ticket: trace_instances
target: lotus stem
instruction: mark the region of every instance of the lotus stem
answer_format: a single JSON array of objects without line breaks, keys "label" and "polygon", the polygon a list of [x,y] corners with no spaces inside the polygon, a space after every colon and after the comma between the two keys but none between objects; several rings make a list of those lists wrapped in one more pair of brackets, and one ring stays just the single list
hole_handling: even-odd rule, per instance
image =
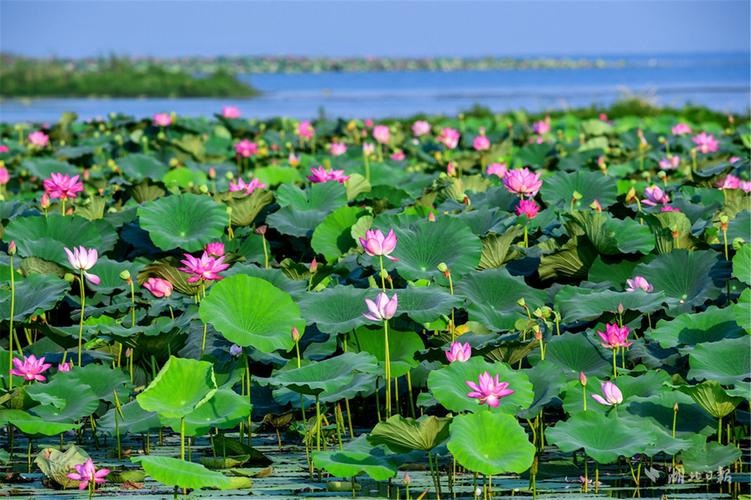
[{"label": "lotus stem", "polygon": [[320,453],[321,447],[321,424],[320,403],[320,398],[319,394],[316,394],[316,448]]},{"label": "lotus stem", "polygon": [[415,412],[414,399],[412,389],[411,372],[411,368],[406,375],[408,390],[411,418],[416,418]]},{"label": "lotus stem", "polygon": [[378,422],[382,422],[380,407],[379,386],[378,379],[376,376],[375,385],[375,396],[376,402],[377,418]]},{"label": "lotus stem", "polygon": [[524,226],[524,246],[525,248],[529,248],[528,233],[528,226],[526,223]]},{"label": "lotus stem", "polygon": [[718,421],[717,434],[717,440],[718,444],[722,444],[722,417],[719,417]]},{"label": "lotus stem", "polygon": [[[722,229],[723,234],[724,244],[724,256],[726,261],[730,260],[729,259],[728,241],[727,234],[727,227],[723,225],[723,231]],[[725,193],[725,190],[723,190],[723,193]]]},{"label": "lotus stem", "polygon": [[612,356],[613,374],[613,378],[616,379],[617,377],[617,372],[616,361],[617,353],[615,348],[612,348]]},{"label": "lotus stem", "polygon": [[262,234],[262,240],[264,255],[264,268],[267,269],[269,268],[269,256],[265,234]]},{"label": "lotus stem", "polygon": [[[13,377],[12,373],[13,367],[13,353],[14,349],[13,344],[13,340],[15,336],[14,329],[14,319],[15,297],[15,287],[14,266],[13,262],[14,258],[11,251],[10,260],[10,277],[11,295],[9,329],[9,390],[13,390]],[[20,352],[21,356],[22,352]]]},{"label": "lotus stem", "polygon": [[[250,359],[246,354],[245,358],[246,372],[246,380],[248,397],[249,403],[252,407],[251,383]],[[248,446],[251,446],[251,437],[252,433],[251,429],[252,425],[252,410],[250,415],[249,413],[248,420]]]},{"label": "lotus stem", "polygon": [[383,256],[379,254],[380,272],[381,282],[382,286],[382,290],[385,294],[386,291],[385,282],[385,271],[383,261]]},{"label": "lotus stem", "polygon": [[585,454],[584,463],[584,471],[585,469],[584,476],[585,480],[584,481],[583,487],[584,493],[588,493],[588,458]]},{"label": "lotus stem", "polygon": [[595,493],[598,494],[599,492],[599,465],[596,461],[595,464]]},{"label": "lotus stem", "polygon": [[584,385],[582,385],[583,403],[583,411],[587,411],[587,401],[586,386]]},{"label": "lotus stem", "polygon": [[[450,329],[452,338],[452,342],[454,341],[456,336],[455,333],[455,311],[452,305],[451,314],[451,320]],[[450,293],[453,297],[454,293],[454,288],[453,284],[452,275],[448,269],[444,275],[448,278],[449,284]]]},{"label": "lotus stem", "polygon": [[384,337],[385,363],[386,391],[385,395],[386,399],[386,418],[390,418],[391,414],[391,376],[390,357],[388,325],[388,321],[384,319]]},{"label": "lotus stem", "polygon": [[65,216],[66,214],[65,210],[66,200],[67,199],[63,198],[61,200],[61,212],[62,216]]},{"label": "lotus stem", "polygon": [[368,156],[367,154],[364,154],[364,163],[365,177],[368,182],[370,181],[370,166]]},{"label": "lotus stem", "polygon": [[181,447],[180,450],[180,454],[181,460],[185,461],[185,419],[183,415],[180,419],[180,443]]},{"label": "lotus stem", "polygon": [[82,269],[79,274],[79,280],[81,300],[81,309],[79,326],[78,347],[78,367],[82,367],[82,351],[83,343],[82,339],[84,319],[85,307],[85,288],[83,272]]},{"label": "lotus stem", "polygon": [[343,448],[341,433],[340,425],[341,423],[341,427],[344,427],[343,419],[340,406],[338,402],[335,408],[336,427],[338,444],[341,451]]}]

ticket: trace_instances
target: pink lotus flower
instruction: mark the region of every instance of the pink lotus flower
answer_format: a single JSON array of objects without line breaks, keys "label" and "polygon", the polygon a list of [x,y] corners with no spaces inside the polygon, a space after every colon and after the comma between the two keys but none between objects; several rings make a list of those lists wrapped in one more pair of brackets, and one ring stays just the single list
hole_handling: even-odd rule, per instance
[{"label": "pink lotus flower", "polygon": [[538,192],[542,185],[542,181],[539,175],[531,171],[527,168],[519,169],[509,170],[503,178],[503,182],[508,191],[523,196],[534,197]]},{"label": "pink lotus flower", "polygon": [[167,113],[158,113],[153,116],[153,121],[154,125],[161,127],[166,127],[171,125],[172,121],[172,116]]},{"label": "pink lotus flower", "polygon": [[143,287],[147,289],[154,297],[159,298],[167,297],[171,296],[173,291],[173,287],[172,283],[168,281],[161,278],[151,277],[147,281],[143,283]]},{"label": "pink lotus flower", "polygon": [[456,362],[465,362],[470,359],[471,355],[471,347],[469,343],[452,342],[450,346],[449,350],[445,351],[446,356],[447,360],[451,363]]},{"label": "pink lotus flower", "polygon": [[390,256],[397,244],[397,239],[393,230],[391,228],[386,236],[379,230],[367,230],[365,237],[359,239],[360,243],[367,254],[371,256],[384,256],[392,261],[397,261],[398,259]]},{"label": "pink lotus flower", "polygon": [[438,137],[437,136],[437,141],[441,143],[448,149],[452,150],[457,148],[461,134],[455,129],[446,127],[442,129]]},{"label": "pink lotus flower", "polygon": [[206,245],[205,250],[210,256],[215,257],[220,257],[224,255],[224,244],[220,242],[211,242]]},{"label": "pink lotus flower", "polygon": [[627,279],[627,286],[626,291],[633,292],[639,289],[643,290],[648,293],[650,293],[653,291],[653,287],[644,277],[640,276],[636,276],[632,279]]},{"label": "pink lotus flower", "polygon": [[52,364],[44,363],[45,359],[44,356],[38,359],[32,354],[22,361],[18,358],[13,358],[13,364],[15,368],[11,369],[11,374],[22,377],[27,381],[45,381],[46,377],[41,374],[52,366],[50,365]]},{"label": "pink lotus flower", "polygon": [[105,478],[110,472],[108,469],[104,468],[97,470],[92,460],[90,458],[83,464],[79,464],[75,466],[76,472],[67,474],[67,477],[75,481],[79,481],[79,490],[83,490],[87,488],[91,482],[93,487],[97,484],[101,484],[105,482]]},{"label": "pink lotus flower", "polygon": [[506,163],[491,163],[486,170],[487,175],[495,175],[502,179],[505,177],[507,171],[507,167]]},{"label": "pink lotus flower", "polygon": [[645,194],[646,198],[642,201],[645,205],[654,206],[661,204],[666,204],[670,202],[670,198],[660,187],[656,185],[652,185],[645,189]]},{"label": "pink lotus flower", "polygon": [[371,143],[367,142],[364,142],[362,148],[364,157],[365,156],[372,156],[375,152],[375,145]]},{"label": "pink lotus flower", "polygon": [[10,175],[8,171],[5,167],[0,167],[0,185],[5,185],[8,183],[10,179]]},{"label": "pink lotus flower", "polygon": [[10,150],[8,146],[4,144],[0,144],[0,154],[9,152],[9,150]]},{"label": "pink lotus flower", "polygon": [[660,212],[680,212],[680,209],[667,205],[665,205],[660,208]]},{"label": "pink lotus flower", "polygon": [[550,118],[546,116],[545,120],[538,121],[533,123],[533,133],[540,135],[550,132],[551,129]]},{"label": "pink lotus flower", "polygon": [[205,251],[199,259],[187,253],[184,254],[185,259],[180,261],[185,266],[177,269],[191,275],[186,282],[193,283],[200,281],[217,281],[223,279],[218,273],[229,268],[229,264],[224,264],[224,256],[214,258]]},{"label": "pink lotus flower", "polygon": [[751,192],[751,181],[740,181],[739,186],[740,189],[744,191],[744,193],[748,193]]},{"label": "pink lotus flower", "polygon": [[718,151],[719,147],[719,144],[712,134],[707,134],[703,132],[692,138],[692,141],[697,145],[697,149],[701,154],[706,154]]},{"label": "pink lotus flower", "polygon": [[236,344],[232,344],[232,346],[230,346],[229,352],[232,357],[239,357],[243,352],[243,348],[240,346]]},{"label": "pink lotus flower", "polygon": [[63,372],[63,373],[71,371],[73,367],[73,363],[72,361],[68,361],[68,362],[58,364],[58,372]]},{"label": "pink lotus flower", "polygon": [[486,136],[482,135],[477,135],[473,140],[473,148],[477,151],[484,151],[490,149],[490,141]]},{"label": "pink lotus flower", "polygon": [[530,220],[535,218],[539,211],[539,207],[536,202],[532,199],[527,200],[523,199],[520,199],[517,206],[515,213],[519,216],[524,215]]},{"label": "pink lotus flower", "polygon": [[422,120],[418,120],[413,123],[411,128],[412,132],[415,137],[418,137],[429,134],[431,131],[431,125],[426,121]]},{"label": "pink lotus flower", "polygon": [[372,128],[374,124],[373,120],[371,119],[365,119],[364,122],[364,126],[367,128]]},{"label": "pink lotus flower", "polygon": [[390,132],[388,126],[384,125],[378,125],[373,128],[372,134],[374,139],[380,144],[388,144],[390,137]]},{"label": "pink lotus flower", "polygon": [[240,118],[241,114],[238,108],[233,106],[224,106],[222,109],[222,116],[225,118],[231,119],[235,119]]},{"label": "pink lotus flower", "polygon": [[27,139],[31,145],[39,148],[43,148],[49,146],[49,137],[44,132],[40,131],[33,131],[28,135]]},{"label": "pink lotus flower", "polygon": [[63,199],[65,200],[77,197],[78,193],[84,191],[83,183],[78,182],[79,176],[77,175],[71,177],[61,173],[52,173],[49,179],[45,179],[43,183],[45,191],[51,199]]},{"label": "pink lotus flower", "polygon": [[229,187],[229,192],[233,192],[244,191],[247,196],[251,194],[257,189],[262,189],[268,187],[256,178],[251,179],[250,182],[246,183],[243,181],[242,177],[238,177],[237,182],[231,181]]},{"label": "pink lotus flower", "polygon": [[99,285],[101,281],[98,276],[87,272],[89,270],[95,265],[98,259],[98,253],[96,249],[87,249],[84,246],[74,247],[73,252],[66,247],[64,249],[67,255],[68,261],[72,268],[82,272],[85,278],[91,283],[95,285]]},{"label": "pink lotus flower", "polygon": [[659,163],[659,167],[663,170],[674,170],[678,168],[680,164],[680,157],[676,155],[672,155],[660,160]]},{"label": "pink lotus flower", "polygon": [[478,377],[478,384],[471,381],[466,381],[466,384],[473,390],[466,395],[471,398],[477,398],[481,406],[486,404],[490,407],[494,408],[499,407],[500,399],[516,392],[508,388],[508,382],[500,382],[498,373],[493,377],[486,371]]},{"label": "pink lotus flower", "polygon": [[690,127],[687,124],[683,123],[677,123],[672,129],[672,134],[675,135],[681,135],[690,134],[692,131]]},{"label": "pink lotus flower", "polygon": [[397,295],[395,292],[390,300],[385,293],[380,292],[376,298],[375,302],[366,298],[365,301],[369,311],[368,313],[364,313],[363,316],[368,319],[374,321],[386,321],[390,319],[395,315],[397,308]]},{"label": "pink lotus flower", "polygon": [[315,130],[310,121],[303,121],[298,124],[297,129],[297,134],[301,137],[305,139],[312,139],[315,134]]},{"label": "pink lotus flower", "polygon": [[740,178],[737,177],[731,174],[728,174],[722,179],[716,183],[717,188],[721,190],[734,190],[740,188]]},{"label": "pink lotus flower", "polygon": [[347,152],[347,148],[346,144],[334,142],[329,145],[329,151],[332,156],[340,156],[346,153]]},{"label": "pink lotus flower", "polygon": [[322,167],[315,168],[311,168],[312,175],[307,177],[312,183],[319,183],[331,181],[335,181],[343,184],[351,177],[344,174],[344,170],[326,170]]},{"label": "pink lotus flower", "polygon": [[397,150],[390,155],[390,159],[394,161],[402,161],[406,158],[405,153],[401,150]]},{"label": "pink lotus flower", "polygon": [[606,332],[596,331],[602,341],[602,346],[608,349],[615,349],[621,347],[630,347],[633,343],[626,341],[630,332],[629,328],[626,326],[620,327],[616,324],[610,324],[606,324]]},{"label": "pink lotus flower", "polygon": [[599,403],[606,406],[611,406],[621,404],[623,401],[623,395],[619,388],[614,383],[608,381],[601,383],[601,387],[604,397],[603,397],[598,394],[593,394],[592,397]]},{"label": "pink lotus flower", "polygon": [[257,144],[246,139],[244,139],[235,145],[235,150],[238,157],[248,158],[257,154],[258,150]]}]

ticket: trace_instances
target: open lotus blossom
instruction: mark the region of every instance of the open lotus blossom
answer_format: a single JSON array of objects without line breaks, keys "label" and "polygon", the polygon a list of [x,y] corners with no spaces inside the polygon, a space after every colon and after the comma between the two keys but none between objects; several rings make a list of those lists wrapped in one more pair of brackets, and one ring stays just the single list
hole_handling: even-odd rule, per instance
[{"label": "open lotus blossom", "polygon": [[9,181],[10,179],[10,175],[8,171],[5,167],[0,166],[0,185],[6,185]]},{"label": "open lotus blossom", "polygon": [[22,377],[27,381],[45,381],[46,377],[41,374],[51,367],[51,364],[43,362],[45,361],[44,356],[38,359],[32,354],[22,360],[18,358],[14,358],[13,361],[14,368],[11,370],[11,374],[17,376]]},{"label": "open lotus blossom", "polygon": [[656,185],[652,185],[645,189],[645,194],[646,198],[642,201],[645,205],[654,206],[661,204],[666,204],[670,202],[670,198],[660,187]]},{"label": "open lotus blossom", "polygon": [[83,490],[89,487],[90,482],[93,486],[106,482],[105,478],[110,472],[110,470],[103,468],[97,470],[92,460],[90,458],[83,464],[79,464],[75,466],[76,472],[67,474],[67,477],[75,481],[79,481],[79,490]]},{"label": "open lotus blossom", "polygon": [[406,157],[405,153],[401,150],[397,150],[390,155],[390,159],[396,161],[403,161]]},{"label": "open lotus blossom", "polygon": [[225,251],[224,244],[220,242],[211,242],[206,245],[205,250],[210,256],[215,257],[219,257],[223,256]]},{"label": "open lotus blossom", "polygon": [[542,181],[539,175],[531,171],[527,168],[517,169],[507,171],[503,179],[503,182],[508,191],[522,196],[535,197],[542,185]]},{"label": "open lotus blossom", "polygon": [[248,158],[257,154],[258,150],[257,144],[246,139],[244,139],[235,145],[235,150],[238,157]]},{"label": "open lotus blossom", "polygon": [[505,177],[507,170],[507,165],[504,163],[491,163],[486,169],[486,173],[489,175],[495,175],[501,179]]},{"label": "open lotus blossom", "polygon": [[172,121],[172,116],[168,113],[158,113],[153,116],[153,124],[160,127],[166,127],[171,125]]},{"label": "open lotus blossom", "polygon": [[71,371],[73,367],[73,362],[71,361],[67,361],[69,362],[60,363],[57,368],[59,373],[60,372],[69,372]]},{"label": "open lotus blossom", "polygon": [[238,177],[237,181],[231,181],[229,187],[229,192],[235,192],[244,191],[246,195],[250,195],[257,189],[262,189],[268,187],[256,178],[251,179],[248,183],[245,183],[242,178],[243,177]]},{"label": "open lotus blossom", "polygon": [[543,120],[537,121],[533,123],[533,133],[540,135],[550,132],[551,128],[550,117],[547,117]]},{"label": "open lotus blossom", "polygon": [[684,123],[679,123],[674,126],[673,126],[671,131],[673,135],[683,135],[692,133],[690,126]]},{"label": "open lotus blossom", "polygon": [[514,212],[519,216],[523,215],[530,219],[534,219],[539,211],[539,207],[533,198],[528,200],[524,199],[520,199]]},{"label": "open lotus blossom", "polygon": [[101,280],[98,276],[88,272],[96,263],[98,259],[98,253],[96,249],[87,249],[82,246],[74,247],[72,251],[66,247],[64,249],[71,267],[83,273],[86,280],[95,285],[99,284]]},{"label": "open lotus blossom", "polygon": [[653,292],[653,287],[644,277],[640,276],[635,276],[634,278],[626,280],[627,284],[626,292],[633,292],[640,289],[648,293]]},{"label": "open lotus blossom", "polygon": [[446,356],[447,360],[451,363],[456,362],[465,362],[470,359],[471,355],[471,347],[469,343],[452,342],[450,346],[449,350],[445,351]]},{"label": "open lotus blossom", "polygon": [[59,173],[51,173],[50,178],[44,180],[43,184],[45,191],[51,199],[61,199],[65,200],[77,197],[79,192],[84,191],[83,182],[78,182],[79,176],[77,175],[71,177],[65,174]]},{"label": "open lotus blossom", "polygon": [[388,126],[384,125],[378,125],[373,128],[372,133],[373,137],[378,143],[383,144],[388,144],[390,137],[390,132]]},{"label": "open lotus blossom", "polygon": [[49,137],[44,132],[40,131],[34,131],[29,134],[27,138],[30,144],[35,147],[42,148],[49,146]]},{"label": "open lotus blossom", "polygon": [[461,134],[455,129],[446,127],[442,129],[438,137],[437,136],[437,141],[443,144],[447,148],[451,150],[455,149],[458,145]]},{"label": "open lotus blossom", "polygon": [[633,344],[627,340],[630,331],[628,327],[624,325],[625,326],[620,327],[616,324],[610,324],[606,324],[606,332],[597,331],[597,333],[602,340],[601,345],[608,349],[614,349],[622,347],[629,347]]},{"label": "open lotus blossom", "polygon": [[243,352],[243,348],[240,346],[236,344],[232,344],[232,345],[229,350],[230,355],[235,358],[240,356]]},{"label": "open lotus blossom", "polygon": [[492,408],[498,407],[501,399],[514,393],[515,391],[508,388],[508,382],[500,382],[498,373],[493,377],[486,371],[478,376],[478,383],[471,381],[466,381],[466,384],[473,390],[467,394],[468,397],[478,399],[480,405],[487,405]]},{"label": "open lotus blossom", "polygon": [[739,183],[739,187],[744,193],[748,193],[751,192],[751,181],[740,181]]},{"label": "open lotus blossom", "polygon": [[305,139],[312,139],[315,134],[315,130],[310,121],[300,121],[297,126],[297,134],[301,137]]},{"label": "open lotus blossom", "polygon": [[143,283],[143,287],[147,289],[153,296],[157,298],[170,297],[173,291],[173,287],[172,283],[164,279],[155,277],[150,277],[147,281]]},{"label": "open lotus blossom", "polygon": [[623,401],[623,396],[621,391],[614,383],[607,381],[600,384],[603,395],[602,397],[598,394],[592,394],[592,397],[599,403],[603,405],[610,406],[621,404]]},{"label": "open lotus blossom", "polygon": [[680,164],[680,157],[676,155],[672,155],[660,160],[659,163],[659,167],[663,170],[674,170],[678,168]]},{"label": "open lotus blossom", "polygon": [[737,177],[731,174],[728,174],[723,178],[716,183],[717,188],[721,190],[734,190],[740,188],[740,178]]},{"label": "open lotus blossom", "polygon": [[341,156],[347,152],[347,146],[343,143],[334,142],[329,145],[329,153],[333,156]]},{"label": "open lotus blossom", "polygon": [[371,256],[383,256],[392,261],[397,261],[398,259],[390,256],[397,244],[397,239],[393,230],[391,228],[386,236],[379,230],[367,230],[365,237],[359,239],[360,243],[367,254]]},{"label": "open lotus blossom", "polygon": [[193,283],[200,281],[217,281],[223,279],[218,273],[229,268],[229,264],[224,263],[224,256],[214,258],[205,251],[199,259],[187,253],[184,254],[185,259],[180,261],[185,266],[177,269],[191,275],[186,282]]},{"label": "open lotus blossom", "polygon": [[488,138],[484,135],[477,135],[473,140],[473,148],[477,151],[484,151],[490,149],[490,142]]},{"label": "open lotus blossom", "polygon": [[398,302],[397,295],[395,292],[390,300],[385,293],[380,292],[376,298],[375,302],[366,298],[365,302],[368,308],[369,312],[363,314],[364,317],[373,321],[385,321],[391,319],[396,313]]},{"label": "open lotus blossom", "polygon": [[0,154],[9,152],[10,150],[8,146],[4,144],[0,144]]},{"label": "open lotus blossom", "polygon": [[320,166],[311,168],[312,174],[307,177],[312,183],[319,183],[331,181],[335,181],[343,184],[351,177],[344,174],[344,170],[327,170]]},{"label": "open lotus blossom", "polygon": [[707,134],[703,132],[691,138],[696,145],[697,150],[702,154],[706,154],[718,151],[719,147],[719,143],[712,134]]},{"label": "open lotus blossom", "polygon": [[428,121],[420,120],[416,120],[412,125],[411,129],[414,136],[418,137],[429,134],[431,131],[431,126]]},{"label": "open lotus blossom", "polygon": [[235,119],[240,118],[241,114],[238,108],[233,106],[224,106],[222,109],[222,116],[225,118],[231,119]]}]

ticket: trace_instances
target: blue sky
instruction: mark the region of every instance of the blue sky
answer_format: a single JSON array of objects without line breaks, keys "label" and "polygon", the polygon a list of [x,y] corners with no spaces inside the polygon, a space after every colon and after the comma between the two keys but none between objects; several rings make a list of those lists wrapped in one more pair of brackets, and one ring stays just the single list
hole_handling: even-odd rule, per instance
[{"label": "blue sky", "polygon": [[164,56],[265,54],[276,55],[430,56],[643,54],[649,53],[749,51],[751,2],[714,0],[698,1],[564,1],[430,2],[307,1],[303,2],[199,1],[76,1],[0,0],[0,50],[24,55],[77,57],[115,54]]}]

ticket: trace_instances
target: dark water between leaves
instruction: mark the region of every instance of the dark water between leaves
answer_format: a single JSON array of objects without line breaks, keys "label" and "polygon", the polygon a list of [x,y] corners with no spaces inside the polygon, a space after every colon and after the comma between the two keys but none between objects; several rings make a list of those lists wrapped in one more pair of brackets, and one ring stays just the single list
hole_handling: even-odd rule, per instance
[{"label": "dark water between leaves", "polygon": [[[751,475],[728,473],[720,484],[717,472],[696,477],[683,476],[683,484],[667,484],[670,462],[655,461],[651,468],[643,470],[640,490],[635,490],[627,465],[601,466],[599,470],[600,485],[595,493],[593,484],[585,494],[578,478],[585,472],[582,456],[575,462],[570,454],[563,454],[553,447],[547,447],[542,457],[536,481],[537,498],[564,498],[568,500],[597,497],[659,499],[712,499],[733,498],[732,492],[749,495]],[[235,498],[251,496],[283,499],[304,497],[322,499],[353,498],[352,483],[349,478],[333,478],[324,473],[321,478],[309,476],[304,449],[301,444],[283,442],[280,450],[275,434],[262,434],[253,437],[253,446],[274,462],[270,467],[242,467],[222,471],[229,474],[253,477],[253,486],[250,490],[200,491],[190,492],[190,498]],[[17,439],[13,461],[2,468],[0,495],[34,499],[70,499],[87,498],[88,494],[74,489],[64,490],[48,487],[43,475],[33,463],[34,456],[43,448],[60,446],[54,437],[33,442],[31,473],[28,468],[26,439]],[[407,494],[403,478],[406,471],[410,477],[409,498],[436,498],[434,486],[426,462],[404,465],[396,477],[389,482],[376,482],[364,476],[356,477],[354,497],[406,499]],[[121,484],[109,482],[97,490],[96,498],[173,498],[174,490],[148,478],[143,483]],[[114,443],[111,438],[97,449],[93,443],[87,443],[86,448],[98,466],[112,469],[137,468],[127,457],[143,453],[144,441],[129,438],[122,441],[124,457],[120,461],[114,455]],[[452,464],[446,452],[440,459],[442,498],[473,498],[477,492],[482,499],[482,478],[475,479],[472,473],[458,471],[453,485],[449,485],[449,474]],[[492,498],[533,498],[528,474],[492,477]],[[151,455],[179,456],[179,435],[165,435],[162,447],[158,445],[156,435],[151,438]],[[190,448],[193,461],[212,454],[209,439],[201,438]],[[595,478],[595,464],[589,463],[588,471],[590,480]],[[660,473],[654,482],[648,476]],[[746,446],[743,456],[748,457],[750,452]]]}]

